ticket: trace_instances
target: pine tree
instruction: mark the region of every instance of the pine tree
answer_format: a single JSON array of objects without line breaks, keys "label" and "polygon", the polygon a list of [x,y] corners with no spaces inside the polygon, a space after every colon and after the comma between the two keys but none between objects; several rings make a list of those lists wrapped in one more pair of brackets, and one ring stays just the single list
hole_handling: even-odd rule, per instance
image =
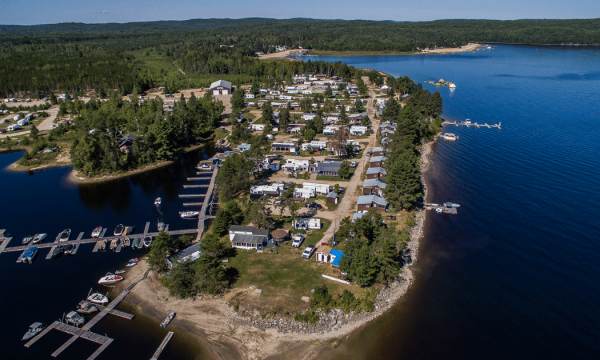
[{"label": "pine tree", "polygon": [[399,255],[396,247],[396,243],[390,238],[389,238],[384,241],[381,252],[379,254],[380,272],[378,276],[378,281],[384,284],[388,284],[392,282],[396,276],[398,276],[400,270],[400,266],[398,260]]}]

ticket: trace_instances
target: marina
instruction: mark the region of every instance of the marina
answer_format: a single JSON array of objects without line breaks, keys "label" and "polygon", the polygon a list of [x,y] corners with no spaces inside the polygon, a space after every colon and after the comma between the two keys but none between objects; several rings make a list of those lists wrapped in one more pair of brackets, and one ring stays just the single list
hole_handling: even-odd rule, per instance
[{"label": "marina", "polygon": [[497,124],[486,124],[488,123],[480,124],[476,123],[478,122],[472,123],[472,122],[468,120],[460,122],[444,120],[442,123],[442,126],[447,125],[461,126],[472,127],[483,128],[481,127],[493,128],[497,128],[499,131],[501,128],[501,121]]}]

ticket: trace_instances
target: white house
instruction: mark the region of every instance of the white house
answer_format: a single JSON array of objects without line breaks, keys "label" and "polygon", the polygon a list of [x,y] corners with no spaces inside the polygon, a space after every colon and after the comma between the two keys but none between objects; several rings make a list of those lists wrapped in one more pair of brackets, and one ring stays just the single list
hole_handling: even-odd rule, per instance
[{"label": "white house", "polygon": [[379,104],[383,104],[387,103],[389,99],[387,98],[378,98],[377,100],[376,98],[376,103]]},{"label": "white house", "polygon": [[249,226],[232,225],[229,229],[229,237],[232,244],[232,247],[237,248],[249,250],[251,249],[262,250],[268,241],[271,237],[270,232],[266,230],[257,229]]},{"label": "white house", "polygon": [[339,128],[338,126],[328,125],[330,126],[326,126],[323,130],[323,134],[326,135],[332,135],[339,130]]},{"label": "white house", "polygon": [[310,149],[313,151],[321,151],[327,147],[327,143],[326,141],[312,140],[311,142],[302,144],[302,151],[306,151]]},{"label": "white house", "polygon": [[20,125],[16,124],[11,124],[13,125],[9,125],[7,128],[8,131],[14,131],[20,128]]},{"label": "white house", "polygon": [[312,91],[310,90],[304,90],[303,89],[302,94],[307,95],[311,95],[312,93]]},{"label": "white house", "polygon": [[328,121],[335,122],[339,121],[339,114],[329,114],[326,119]]},{"label": "white house", "polygon": [[251,194],[258,195],[280,195],[284,190],[284,185],[280,183],[275,183],[271,185],[259,185],[251,186],[250,191]]},{"label": "white house", "polygon": [[315,190],[310,188],[295,188],[293,193],[293,197],[296,199],[302,199],[306,200],[312,198],[316,196]]},{"label": "white house", "polygon": [[285,164],[281,167],[287,170],[296,171],[308,171],[310,164],[309,160],[290,159],[286,159]]},{"label": "white house", "polygon": [[303,113],[302,118],[303,120],[308,121],[313,121],[316,116],[316,114],[314,113],[310,113],[311,112],[307,113]]},{"label": "white house", "polygon": [[255,131],[264,131],[265,127],[265,124],[252,124],[251,127],[252,130]]},{"label": "white house", "polygon": [[354,125],[350,127],[350,134],[353,135],[365,135],[368,130],[369,129],[365,126],[360,126]]},{"label": "white house", "polygon": [[318,194],[322,194],[327,195],[330,191],[330,185],[326,184],[314,183],[305,182],[304,184],[303,182],[303,188],[308,189],[312,189]]},{"label": "white house", "polygon": [[246,93],[245,96],[246,99],[254,99],[255,97],[255,95],[250,93]]},{"label": "white house", "polygon": [[294,229],[301,230],[317,230],[321,229],[321,219],[319,218],[301,218],[292,222],[292,227],[294,227]]},{"label": "white house", "polygon": [[210,85],[210,93],[213,95],[228,95],[232,93],[232,83],[228,81],[223,80],[219,80],[214,82]]}]

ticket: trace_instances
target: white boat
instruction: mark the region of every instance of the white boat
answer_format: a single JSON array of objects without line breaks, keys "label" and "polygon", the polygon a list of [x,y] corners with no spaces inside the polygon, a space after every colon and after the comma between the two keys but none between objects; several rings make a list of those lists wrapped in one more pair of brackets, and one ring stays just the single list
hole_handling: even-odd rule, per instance
[{"label": "white boat", "polygon": [[65,229],[60,235],[60,241],[68,241],[70,237],[71,233],[71,229]]},{"label": "white boat", "polygon": [[27,244],[33,240],[33,236],[26,236],[28,237],[24,237],[22,241],[22,244],[25,245]]},{"label": "white boat", "polygon": [[445,202],[443,205],[448,208],[456,208],[460,207],[460,204],[449,202]]},{"label": "white boat", "polygon": [[75,326],[78,326],[84,324],[85,320],[84,318],[75,311],[72,311],[67,314],[64,321]]},{"label": "white boat", "polygon": [[458,136],[455,134],[451,133],[446,133],[442,136],[445,140],[454,141],[458,139]]},{"label": "white boat", "polygon": [[211,171],[213,170],[213,166],[207,164],[203,164],[198,166],[195,168],[201,171]]},{"label": "white boat", "polygon": [[174,318],[176,314],[175,312],[171,312],[163,321],[160,325],[161,328],[165,329]]},{"label": "white boat", "polygon": [[452,89],[456,88],[456,85],[453,83],[452,82],[449,86],[450,89]]},{"label": "white boat", "polygon": [[135,262],[130,262],[126,264],[126,267],[131,267],[137,265],[137,263]]},{"label": "white boat", "polygon": [[109,298],[107,296],[96,292],[88,296],[87,300],[88,300],[94,303],[101,304],[105,304],[109,302]]},{"label": "white boat", "polygon": [[180,212],[181,219],[182,218],[193,218],[198,216],[199,214],[199,212],[197,211],[186,211],[184,212]]},{"label": "white boat", "polygon": [[116,273],[114,274],[119,275],[127,272],[125,271],[127,270],[118,270],[114,272]]},{"label": "white boat", "polygon": [[119,236],[123,234],[124,228],[123,224],[118,224],[120,225],[117,225],[114,231],[114,234],[115,236]]},{"label": "white boat", "polygon": [[443,212],[442,208],[436,208],[436,212],[438,213],[442,213]]},{"label": "white boat", "polygon": [[38,334],[46,328],[45,324],[40,322],[36,322],[29,326],[30,327],[26,334],[24,335],[22,339],[23,341],[32,338]]},{"label": "white boat", "polygon": [[47,236],[46,232],[41,234],[37,234],[33,236],[32,242],[33,244],[37,244],[43,242]]},{"label": "white boat", "polygon": [[464,121],[465,125],[470,125],[473,123],[469,120],[471,119],[466,119],[465,123]]},{"label": "white boat", "polygon": [[124,279],[122,276],[116,275],[109,275],[102,277],[98,282],[98,284],[103,285],[107,285],[116,283],[123,280]]},{"label": "white boat", "polygon": [[143,240],[143,243],[145,247],[149,247],[151,244],[153,240],[151,236],[145,236]]},{"label": "white boat", "polygon": [[157,199],[156,197],[154,204],[157,205],[161,205],[162,201],[162,200],[159,196]]},{"label": "white boat", "polygon": [[100,226],[98,227],[97,227],[93,230],[91,235],[92,235],[93,238],[95,238],[99,237],[102,231],[102,227]]}]

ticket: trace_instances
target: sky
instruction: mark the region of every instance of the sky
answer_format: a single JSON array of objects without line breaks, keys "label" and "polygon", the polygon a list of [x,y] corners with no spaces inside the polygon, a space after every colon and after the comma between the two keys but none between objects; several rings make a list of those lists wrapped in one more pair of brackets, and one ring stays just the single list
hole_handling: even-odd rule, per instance
[{"label": "sky", "polygon": [[258,17],[283,19],[300,17],[323,19],[354,19],[408,21],[426,21],[444,19],[494,19],[498,20],[600,18],[600,1],[596,0],[412,0],[379,0],[375,1],[353,0],[306,0],[302,1],[268,0],[125,0],[0,0],[0,25],[21,25],[50,24],[66,22],[100,23],[169,20],[184,20],[202,18],[235,18]]}]

